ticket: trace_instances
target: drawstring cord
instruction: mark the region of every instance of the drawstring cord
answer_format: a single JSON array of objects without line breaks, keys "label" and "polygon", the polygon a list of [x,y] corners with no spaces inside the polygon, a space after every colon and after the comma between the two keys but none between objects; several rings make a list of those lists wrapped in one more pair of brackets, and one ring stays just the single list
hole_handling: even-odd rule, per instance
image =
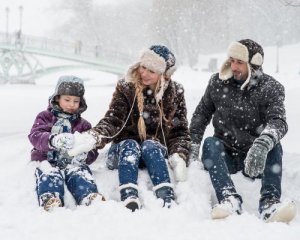
[{"label": "drawstring cord", "polygon": [[[133,109],[135,101],[136,101],[137,93],[135,93],[135,94],[131,108],[125,121],[122,127],[117,133],[112,136],[107,136],[101,135],[98,137],[102,138],[106,138],[110,139],[114,138],[121,133],[121,132],[124,128],[128,121]],[[167,156],[169,155],[168,152],[168,150],[166,142],[165,134],[163,128],[163,121],[162,110],[158,102],[157,101],[157,105],[159,109],[160,113],[160,122],[161,128],[164,144],[166,146]],[[141,112],[140,114],[142,114]]]},{"label": "drawstring cord", "polygon": [[137,95],[136,92],[135,94],[131,108],[125,121],[122,127],[117,133],[112,136],[108,136],[100,135],[100,138],[106,138],[110,139],[115,138],[119,133],[120,135],[120,133],[124,128],[128,121],[131,113],[133,109],[134,105]]},{"label": "drawstring cord", "polygon": [[159,109],[160,113],[160,122],[163,139],[165,147],[166,145],[167,156],[169,156],[168,150],[166,142],[165,134],[163,128],[163,113],[161,108],[158,102],[157,101],[157,105]]}]

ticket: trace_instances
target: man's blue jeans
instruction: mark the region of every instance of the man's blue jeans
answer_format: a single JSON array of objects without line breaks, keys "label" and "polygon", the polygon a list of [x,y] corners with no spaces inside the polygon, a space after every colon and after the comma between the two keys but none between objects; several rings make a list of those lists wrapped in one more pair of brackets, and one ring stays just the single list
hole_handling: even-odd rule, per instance
[{"label": "man's blue jeans", "polygon": [[[202,157],[202,161],[206,170],[209,172],[212,184],[215,190],[218,201],[221,202],[225,198],[232,195],[241,199],[242,200],[241,196],[237,193],[233,182],[229,174],[233,174],[239,171],[243,171],[243,174],[248,177],[244,172],[244,160],[247,155],[236,155],[231,153],[226,150],[221,140],[215,137],[207,137],[203,144]],[[261,202],[268,198],[274,198],[280,199],[281,195],[282,162],[282,148],[279,142],[268,154],[265,169],[262,176],[257,177],[262,179],[261,194],[260,202]]]},{"label": "man's blue jeans", "polygon": [[167,154],[167,150],[163,145],[156,141],[152,140],[148,140],[144,141],[141,145],[136,141],[131,139],[127,139],[117,144],[113,144],[109,150],[108,155],[108,160],[107,164],[108,168],[113,169],[118,169],[119,173],[119,178],[120,186],[131,183],[133,184],[137,184],[138,174],[138,170],[139,166],[144,165],[147,169],[150,177],[154,186],[163,183],[170,183],[170,179],[166,161],[165,158]]}]

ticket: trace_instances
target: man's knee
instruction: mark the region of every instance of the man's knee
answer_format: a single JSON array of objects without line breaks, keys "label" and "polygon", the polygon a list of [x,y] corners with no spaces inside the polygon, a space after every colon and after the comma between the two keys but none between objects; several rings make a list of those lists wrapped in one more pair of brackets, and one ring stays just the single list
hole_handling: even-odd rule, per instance
[{"label": "man's knee", "polygon": [[224,146],[220,139],[215,137],[208,137],[204,140],[201,159],[203,163],[205,169],[208,170],[213,166],[215,165],[215,161],[220,158],[218,156],[224,152]]}]

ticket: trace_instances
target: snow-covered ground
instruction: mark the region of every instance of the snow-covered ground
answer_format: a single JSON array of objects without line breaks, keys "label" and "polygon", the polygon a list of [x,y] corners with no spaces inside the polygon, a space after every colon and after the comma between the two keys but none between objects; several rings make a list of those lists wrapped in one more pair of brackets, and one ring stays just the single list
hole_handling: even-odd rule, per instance
[{"label": "snow-covered ground", "polygon": [[[66,193],[66,207],[50,213],[44,211],[38,207],[35,191],[35,180],[34,175],[35,163],[30,163],[30,152],[31,146],[27,138],[29,132],[36,115],[47,107],[48,97],[53,93],[56,82],[59,76],[65,74],[77,75],[85,80],[87,101],[89,109],[82,115],[94,125],[104,114],[107,109],[117,78],[113,75],[83,69],[71,71],[66,71],[46,76],[37,80],[37,85],[0,85],[0,147],[0,240],[81,239],[134,239],[194,240],[239,239],[244,240],[277,239],[298,240],[300,235],[300,217],[298,216],[289,225],[281,223],[265,223],[260,220],[257,213],[260,185],[260,181],[251,182],[240,174],[233,175],[233,179],[239,192],[243,196],[245,213],[239,216],[232,216],[224,220],[210,220],[210,209],[215,200],[208,175],[201,167],[200,163],[191,163],[188,172],[188,181],[183,183],[175,184],[178,205],[169,210],[160,208],[158,200],[154,197],[151,184],[146,171],[140,171],[138,182],[143,209],[134,213],[123,207],[119,200],[117,171],[110,171],[104,166],[105,154],[108,147],[100,151],[100,155],[96,162],[91,166],[99,189],[107,197],[109,201],[87,207],[76,207],[70,193]],[[286,87],[286,103],[289,131],[282,142],[284,150],[283,163],[282,199],[294,199],[300,208],[300,152],[299,143],[300,129],[298,125],[300,121],[299,99],[300,85],[300,44],[279,48],[279,73],[275,73],[276,65],[276,49],[271,47],[265,48],[265,59],[264,70],[279,80]],[[206,86],[211,73],[192,70],[186,67],[180,67],[173,77],[184,85],[189,119],[199,101]],[[210,57],[218,57],[220,66],[225,57],[225,53],[214,56],[201,56],[199,60],[199,69],[204,68]],[[213,132],[210,126],[205,135],[209,135]]]}]

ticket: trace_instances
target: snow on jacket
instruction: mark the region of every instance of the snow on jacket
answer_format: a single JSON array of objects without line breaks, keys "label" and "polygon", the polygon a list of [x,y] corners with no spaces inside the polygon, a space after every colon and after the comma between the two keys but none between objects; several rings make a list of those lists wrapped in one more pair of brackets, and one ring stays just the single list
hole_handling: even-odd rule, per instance
[{"label": "snow on jacket", "polygon": [[[31,143],[34,147],[31,152],[31,161],[40,161],[47,160],[47,152],[53,150],[49,148],[49,135],[50,137],[52,126],[56,123],[57,119],[51,111],[51,106],[48,109],[39,113],[36,118],[33,125],[28,137]],[[86,120],[81,117],[71,122],[72,129],[72,133],[76,132],[74,131],[83,132],[88,130],[91,128],[91,124]],[[86,161],[87,164],[90,164],[95,161],[98,155],[97,150],[91,150],[88,154]]]},{"label": "snow on jacket", "polygon": [[285,95],[283,86],[277,81],[269,75],[263,73],[258,79],[251,79],[248,87],[243,90],[240,89],[241,85],[232,78],[226,81],[219,80],[219,74],[214,74],[210,80],[205,92],[192,117],[190,128],[192,142],[200,144],[203,138],[204,132],[213,115],[214,136],[222,140],[226,147],[232,151],[246,153],[252,145],[253,141],[261,134],[266,134],[272,137],[275,144],[279,142],[282,137],[287,133],[288,127],[286,121],[286,116],[284,104]]},{"label": "snow on jacket", "polygon": [[[163,95],[162,102],[163,112],[166,119],[162,119],[163,128],[161,128],[160,119],[160,111],[158,107],[154,96],[150,88],[146,88],[143,90],[144,100],[144,110],[143,115],[147,132],[147,139],[153,139],[158,141],[167,147],[170,155],[174,153],[181,153],[184,159],[188,160],[188,153],[190,142],[190,137],[188,127],[186,105],[184,95],[183,86],[171,80],[170,81]],[[135,88],[132,82],[128,82],[123,79],[118,81],[118,83],[108,110],[105,115],[105,117],[92,129],[95,131],[104,136],[113,136],[125,125],[121,132],[112,139],[110,138],[102,138],[102,143],[97,147],[102,148],[107,143],[111,141],[117,143],[126,139],[133,139],[140,143],[141,141],[139,137],[137,124],[139,117],[139,113],[137,105],[137,100],[134,101],[135,93]],[[131,108],[134,103],[132,111],[127,122],[125,123]]]}]

